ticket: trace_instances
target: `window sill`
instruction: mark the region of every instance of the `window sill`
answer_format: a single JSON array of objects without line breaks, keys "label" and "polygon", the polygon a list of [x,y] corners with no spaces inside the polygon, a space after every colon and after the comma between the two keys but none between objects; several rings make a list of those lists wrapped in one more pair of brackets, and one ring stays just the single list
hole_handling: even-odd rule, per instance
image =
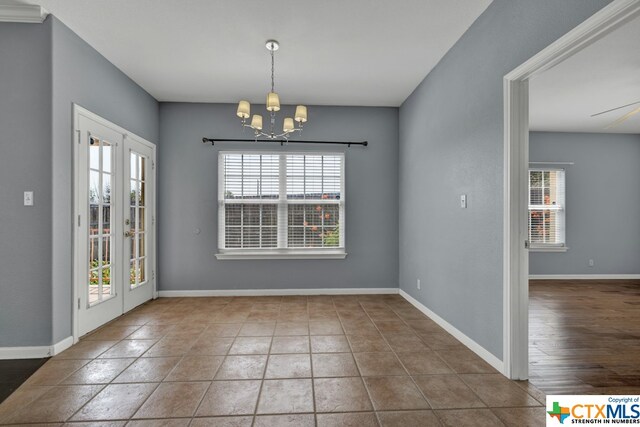
[{"label": "window sill", "polygon": [[217,260],[258,260],[281,259],[346,259],[347,253],[343,250],[333,250],[327,251],[307,250],[285,251],[247,251],[243,250],[239,251],[230,250],[226,250],[215,254]]},{"label": "window sill", "polygon": [[550,247],[530,247],[529,250],[531,252],[564,252],[568,251],[569,248],[566,246],[556,246],[558,247],[552,246],[548,246]]}]

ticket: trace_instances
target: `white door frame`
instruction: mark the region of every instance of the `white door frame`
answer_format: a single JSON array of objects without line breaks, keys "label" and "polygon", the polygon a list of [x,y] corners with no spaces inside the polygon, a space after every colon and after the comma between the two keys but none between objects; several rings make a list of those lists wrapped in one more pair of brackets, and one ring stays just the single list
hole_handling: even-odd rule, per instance
[{"label": "white door frame", "polygon": [[[72,135],[74,176],[73,181],[73,212],[72,223],[73,267],[72,302],[71,306],[73,343],[79,342],[79,334],[78,297],[78,284],[86,278],[80,276],[79,269],[75,266],[78,255],[77,251],[80,244],[85,244],[85,242],[79,242],[81,235],[77,231],[79,218],[82,211],[79,203],[81,198],[76,184],[79,180],[80,172],[79,151],[81,143],[79,120],[82,116],[101,124],[123,135],[123,138],[131,138],[153,149],[152,167],[153,181],[157,182],[157,171],[155,165],[155,144],[95,114],[79,105],[73,103],[73,123]],[[152,294],[154,299],[158,297],[157,286],[157,280],[155,275],[157,254],[156,222],[154,217],[150,230],[152,241],[151,253],[149,255],[153,272],[152,281],[153,290]],[[153,210],[157,213],[157,197],[153,197]],[[86,221],[86,219],[79,220]]]},{"label": "white door frame", "polygon": [[503,254],[504,258],[503,271],[503,351],[504,375],[512,379],[528,379],[528,304],[529,300],[528,285],[529,278],[528,251],[524,245],[527,238],[528,182],[529,127],[529,79],[553,67],[601,38],[619,26],[640,15],[640,0],[615,0],[582,23],[505,76],[504,81],[504,219]]}]

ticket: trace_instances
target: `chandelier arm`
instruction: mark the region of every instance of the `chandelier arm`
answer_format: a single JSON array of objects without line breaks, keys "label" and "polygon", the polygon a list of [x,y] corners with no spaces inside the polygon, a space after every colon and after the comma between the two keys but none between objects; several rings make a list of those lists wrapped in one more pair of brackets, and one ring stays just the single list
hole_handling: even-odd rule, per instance
[{"label": "chandelier arm", "polygon": [[242,125],[245,127],[254,129],[256,138],[257,137],[262,136],[269,139],[274,139],[283,138],[287,139],[289,137],[295,132],[299,132],[302,130],[300,129],[293,129],[292,131],[288,132],[284,132],[279,134],[271,133],[266,133],[262,131],[259,131],[253,128],[249,125]]}]

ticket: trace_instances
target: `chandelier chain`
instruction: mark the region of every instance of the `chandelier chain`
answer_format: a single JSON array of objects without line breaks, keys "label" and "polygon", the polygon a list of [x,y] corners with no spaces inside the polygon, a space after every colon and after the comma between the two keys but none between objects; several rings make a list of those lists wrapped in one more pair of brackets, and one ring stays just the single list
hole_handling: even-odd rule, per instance
[{"label": "chandelier chain", "polygon": [[271,92],[274,92],[274,50],[271,50]]}]

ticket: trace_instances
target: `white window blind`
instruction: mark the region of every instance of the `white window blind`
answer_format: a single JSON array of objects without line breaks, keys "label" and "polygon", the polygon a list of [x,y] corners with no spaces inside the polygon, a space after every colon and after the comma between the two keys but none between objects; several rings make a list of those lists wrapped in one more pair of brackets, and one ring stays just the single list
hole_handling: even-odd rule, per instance
[{"label": "white window blind", "polygon": [[560,169],[529,169],[529,240],[532,248],[558,247],[565,247],[565,171]]},{"label": "white window blind", "polygon": [[311,251],[344,251],[344,155],[323,153],[251,153],[221,152],[219,156],[219,250],[225,254],[253,251],[285,253]]}]

